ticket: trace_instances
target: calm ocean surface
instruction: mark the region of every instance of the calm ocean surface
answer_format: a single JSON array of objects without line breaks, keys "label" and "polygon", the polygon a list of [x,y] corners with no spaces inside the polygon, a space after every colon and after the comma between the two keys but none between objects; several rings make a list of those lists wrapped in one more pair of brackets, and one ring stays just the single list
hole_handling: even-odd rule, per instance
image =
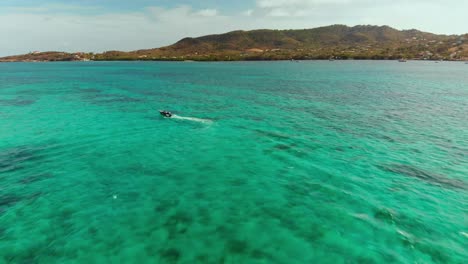
[{"label": "calm ocean surface", "polygon": [[[373,61],[186,63],[119,62],[0,64],[0,263],[467,263],[468,241],[468,65],[456,63]],[[172,110],[177,116],[171,119],[159,117],[158,109]]]}]

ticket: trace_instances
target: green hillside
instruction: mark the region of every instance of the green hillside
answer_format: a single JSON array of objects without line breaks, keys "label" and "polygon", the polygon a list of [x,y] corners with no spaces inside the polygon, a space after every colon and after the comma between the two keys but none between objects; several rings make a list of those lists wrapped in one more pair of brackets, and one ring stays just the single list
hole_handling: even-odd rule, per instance
[{"label": "green hillside", "polygon": [[[396,59],[405,58],[409,59],[452,60],[468,60],[468,34],[462,35],[439,35],[413,30],[397,30],[387,26],[358,26],[350,27],[343,25],[333,25],[314,29],[292,30],[267,30],[235,31],[223,34],[203,36],[196,38],[185,38],[172,45],[166,47],[128,52],[112,51],[99,54],[90,54],[80,55],[79,59],[104,60],[195,60],[199,61],[230,60],[276,60],[299,59]],[[36,58],[31,54],[19,56],[15,59]]]}]

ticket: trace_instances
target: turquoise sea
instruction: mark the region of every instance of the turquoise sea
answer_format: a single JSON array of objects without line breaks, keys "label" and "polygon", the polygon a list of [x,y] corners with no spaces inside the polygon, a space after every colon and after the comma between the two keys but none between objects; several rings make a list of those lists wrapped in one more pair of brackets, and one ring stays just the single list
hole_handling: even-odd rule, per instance
[{"label": "turquoise sea", "polygon": [[[297,63],[287,62],[186,63],[182,62],[92,62],[0,64],[0,263],[410,263],[466,263],[468,254],[468,64],[453,62],[337,61],[306,61]],[[175,118],[162,118],[158,109],[172,110]]]}]

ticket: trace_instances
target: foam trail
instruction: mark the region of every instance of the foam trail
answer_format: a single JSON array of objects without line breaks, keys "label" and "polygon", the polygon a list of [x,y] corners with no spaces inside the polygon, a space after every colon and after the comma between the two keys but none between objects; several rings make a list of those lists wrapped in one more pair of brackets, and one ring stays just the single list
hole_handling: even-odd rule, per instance
[{"label": "foam trail", "polygon": [[214,121],[208,119],[204,119],[192,117],[187,117],[175,115],[171,115],[173,116],[171,118],[175,119],[184,120],[192,121],[206,124],[210,124]]}]

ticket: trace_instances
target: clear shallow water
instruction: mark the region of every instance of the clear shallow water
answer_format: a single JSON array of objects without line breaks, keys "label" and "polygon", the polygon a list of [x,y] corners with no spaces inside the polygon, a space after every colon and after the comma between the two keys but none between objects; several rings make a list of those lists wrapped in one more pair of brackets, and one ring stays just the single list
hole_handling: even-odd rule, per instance
[{"label": "clear shallow water", "polygon": [[[0,64],[0,263],[463,263],[467,260],[468,166],[468,67],[462,63],[332,62],[170,63],[107,62],[97,63]],[[160,118],[157,109],[169,109],[177,115],[174,119]]]}]

